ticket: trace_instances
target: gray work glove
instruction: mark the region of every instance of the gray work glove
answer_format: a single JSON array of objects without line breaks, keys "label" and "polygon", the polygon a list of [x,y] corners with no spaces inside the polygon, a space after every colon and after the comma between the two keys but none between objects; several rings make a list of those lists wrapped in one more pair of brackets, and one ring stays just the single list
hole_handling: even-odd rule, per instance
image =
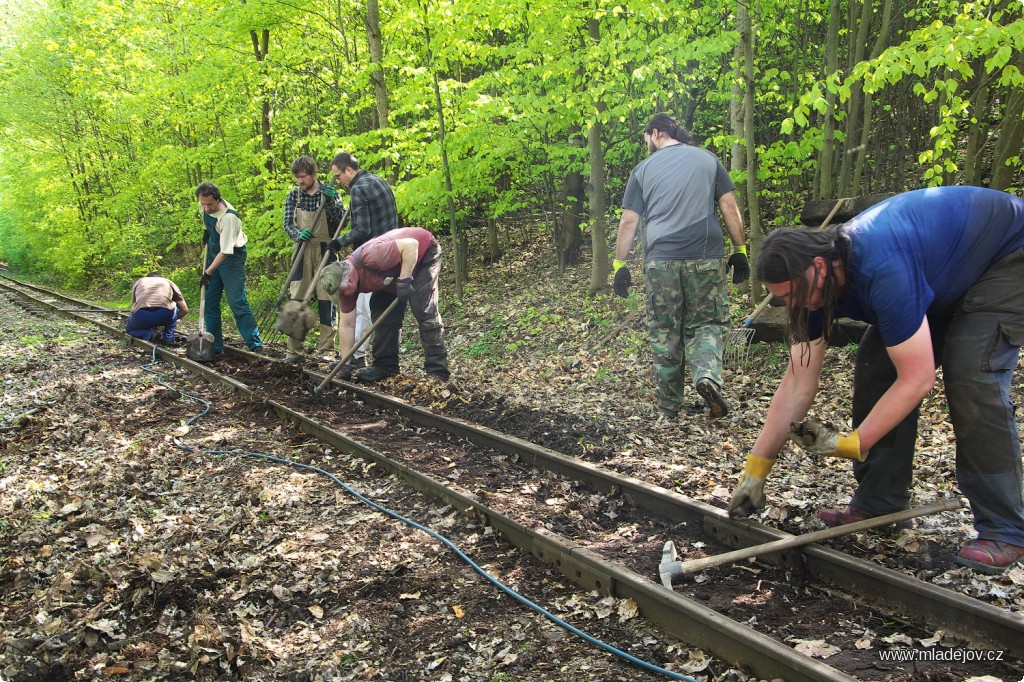
[{"label": "gray work glove", "polygon": [[825,456],[834,456],[863,462],[867,458],[867,453],[861,453],[859,435],[856,430],[847,435],[841,434],[830,425],[813,418],[809,418],[803,422],[793,422],[787,435],[792,442],[814,454]]}]

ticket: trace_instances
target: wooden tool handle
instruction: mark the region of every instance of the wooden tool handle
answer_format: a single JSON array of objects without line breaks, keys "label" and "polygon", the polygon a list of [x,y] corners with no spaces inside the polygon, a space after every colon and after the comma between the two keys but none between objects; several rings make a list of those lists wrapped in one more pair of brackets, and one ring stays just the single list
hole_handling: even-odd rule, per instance
[{"label": "wooden tool handle", "polygon": [[[201,338],[205,333],[205,303],[206,285],[200,286],[199,297],[200,297],[198,315],[198,330]],[[207,262],[208,244],[204,243],[202,251],[201,264],[201,273],[205,275],[205,270],[207,266]],[[204,230],[206,229],[204,222]]]},{"label": "wooden tool handle", "polygon": [[771,302],[773,298],[773,296],[770,292],[756,307],[748,318],[744,322],[744,327],[751,327],[756,320],[764,310]]},{"label": "wooden tool handle", "polygon": [[898,523],[907,520],[944,511],[950,511],[962,507],[958,498],[953,498],[921,507],[870,518],[861,521],[790,537],[709,557],[680,562],[677,575],[690,575],[711,568],[762,555],[776,552],[880,526]]},{"label": "wooden tool handle", "polygon": [[[330,251],[328,247],[325,251],[306,291],[301,300],[302,304],[308,304],[312,299],[313,295],[316,290],[320,273],[326,265],[330,255]],[[351,214],[351,205],[350,210],[346,211],[336,230],[331,239],[337,239],[347,222]],[[326,202],[326,198],[318,208],[318,214]]]},{"label": "wooden tool handle", "polygon": [[370,326],[359,339],[355,341],[351,349],[336,363],[329,373],[324,379],[314,390],[315,395],[321,395],[326,388],[344,365],[348,362],[354,354],[370,336],[388,315],[395,309],[399,302],[399,298],[395,298],[392,302],[378,318]]}]

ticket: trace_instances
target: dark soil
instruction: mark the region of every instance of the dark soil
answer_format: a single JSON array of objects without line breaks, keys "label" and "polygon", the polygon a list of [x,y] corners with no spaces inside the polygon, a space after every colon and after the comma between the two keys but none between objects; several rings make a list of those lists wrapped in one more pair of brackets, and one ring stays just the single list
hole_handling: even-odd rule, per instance
[{"label": "dark soil", "polygon": [[[603,653],[509,600],[429,537],[372,511],[320,475],[259,460],[244,453],[259,452],[322,466],[362,493],[450,536],[483,567],[562,617],[643,659],[707,679],[746,680],[746,674],[646,625],[617,600],[581,594],[542,564],[516,557],[486,529],[411,491],[392,478],[281,424],[268,411],[161,364],[167,384],[211,401],[211,410],[194,424],[186,424],[204,409],[139,369],[147,358],[122,343],[83,332],[70,323],[33,317],[0,300],[0,340],[4,394],[0,402],[0,582],[0,678],[7,680],[70,679],[481,680],[645,680],[657,677]],[[453,381],[442,389],[423,381],[414,323],[404,335],[403,374],[383,386],[394,396],[557,450],[724,507],[784,366],[779,348],[756,345],[746,363],[730,362],[724,391],[734,411],[723,421],[710,422],[697,395],[677,421],[655,417],[641,309],[632,299],[582,297],[587,271],[572,271],[561,282],[550,272],[524,272],[525,264],[507,262],[490,270],[486,285],[470,283],[465,304],[444,301]],[[904,648],[954,650],[966,645],[879,614],[809,584],[793,569],[749,563],[700,575],[680,590],[742,622],[772,623],[773,635],[865,680],[958,680],[987,673],[1009,681],[1022,678],[1019,660],[1008,667],[936,663],[909,667],[880,661],[880,650]],[[632,510],[626,500],[591,494],[556,479],[534,476],[524,499],[559,512],[546,517],[556,532],[587,540],[652,579],[667,537],[690,559],[722,551],[700,535],[658,523]],[[924,519],[902,533],[866,533],[835,541],[835,546],[1015,612],[1024,605],[1024,568],[991,579],[951,565],[957,545],[972,535],[969,512],[962,510]],[[796,534],[820,528],[816,508],[845,504],[853,486],[848,467],[785,453],[768,483],[769,505],[760,519]],[[915,504],[955,491],[952,434],[939,390],[922,409]],[[260,364],[259,373],[277,386],[275,398],[303,411],[331,416],[333,426],[359,438],[396,427],[385,413],[359,413],[352,400],[311,398],[295,368]],[[831,351],[816,414],[840,423],[848,417],[850,350]],[[490,468],[489,501],[514,512],[524,488],[517,465],[497,453],[475,453]],[[448,452],[418,445],[412,432],[402,448],[411,461],[435,467],[453,486],[473,479],[466,465],[439,466]],[[217,366],[244,383],[252,368],[224,361]],[[530,307],[524,307],[513,282],[535,281]]]}]

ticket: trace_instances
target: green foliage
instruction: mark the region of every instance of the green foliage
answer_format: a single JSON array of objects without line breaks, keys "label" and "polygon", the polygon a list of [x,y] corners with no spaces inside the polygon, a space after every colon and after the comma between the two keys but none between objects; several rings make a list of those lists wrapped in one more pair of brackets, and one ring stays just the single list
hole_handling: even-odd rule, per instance
[{"label": "green foliage", "polygon": [[[876,94],[903,86],[909,80],[911,92],[920,99],[923,111],[936,114],[936,123],[927,130],[933,145],[916,159],[921,169],[921,182],[932,185],[942,184],[959,172],[964,161],[964,138],[980,116],[998,118],[999,112],[979,112],[971,91],[981,77],[995,86],[1011,90],[1024,84],[1019,64],[1024,44],[1024,21],[1021,3],[1002,3],[984,0],[974,3],[943,3],[937,8],[912,11],[907,16],[921,15],[929,20],[908,31],[902,41],[887,48],[877,58],[856,63],[848,72],[828,74],[811,85],[794,106],[789,117],[783,120],[780,131],[788,136],[801,127],[813,132],[811,113],[827,114],[826,91],[835,94],[841,103],[849,100],[853,86],[859,84],[865,92]],[[1010,160],[1020,168],[1019,161]]]},{"label": "green foliage", "polygon": [[[391,3],[382,12],[383,62],[371,66],[363,5],[348,3],[304,6],[266,1],[204,3],[194,0],[81,0],[75,3],[11,2],[0,44],[0,253],[14,268],[72,287],[104,287],[123,292],[140,273],[158,267],[190,284],[197,276],[200,229],[193,190],[202,181],[214,181],[242,215],[249,242],[251,285],[259,295],[273,296],[291,246],[281,227],[283,200],[292,182],[288,168],[295,156],[311,154],[326,180],[329,159],[341,149],[354,152],[366,168],[392,179],[405,222],[447,231],[449,199],[460,224],[526,213],[545,226],[555,223],[561,180],[573,171],[590,176],[588,149],[579,143],[597,123],[603,127],[606,204],[616,206],[629,171],[646,155],[641,128],[653,112],[666,109],[689,124],[697,140],[726,160],[746,142],[728,119],[735,81],[736,4],[650,1],[634,6],[606,0],[570,3],[431,0]],[[757,22],[755,69],[756,179],[768,226],[792,222],[816,177],[818,152],[845,139],[842,128],[826,140],[825,117],[843,121],[843,106],[858,91],[916,97],[930,144],[901,165],[920,175],[907,184],[947,182],[966,167],[964,138],[978,121],[998,121],[1008,93],[1023,86],[1024,21],[1020,3],[989,0],[967,4],[948,1],[907,6],[889,44],[876,58],[821,72],[830,7],[823,1],[799,4],[765,1]],[[372,77],[383,73],[388,99],[388,120],[381,120]],[[974,98],[980,76],[993,89],[991,110],[980,111]],[[900,115],[888,101],[879,109],[889,119]],[[899,155],[906,141],[892,140],[887,152]],[[1020,170],[1020,154],[1008,154],[1006,162]],[[446,121],[443,149],[438,114]],[[442,169],[447,158],[451,189]]]}]

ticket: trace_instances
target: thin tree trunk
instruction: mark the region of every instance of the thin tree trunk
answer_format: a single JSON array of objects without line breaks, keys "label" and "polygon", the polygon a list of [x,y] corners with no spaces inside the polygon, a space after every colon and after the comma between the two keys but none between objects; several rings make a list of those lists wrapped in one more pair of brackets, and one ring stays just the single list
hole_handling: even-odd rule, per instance
[{"label": "thin tree trunk", "polygon": [[498,222],[492,217],[487,217],[487,224],[488,253],[484,260],[485,264],[495,264],[500,261],[501,253],[499,242]]},{"label": "thin tree trunk", "polygon": [[[264,88],[260,86],[261,113],[260,130],[263,150],[266,154],[265,169],[269,172],[274,172],[275,164],[272,152],[273,144],[271,129],[271,108],[269,97]],[[261,70],[269,51],[269,29],[264,29],[259,32],[250,29],[250,37],[257,62],[261,64]]]},{"label": "thin tree trunk", "polygon": [[[837,197],[851,196],[854,157],[860,138],[860,132],[865,115],[862,109],[863,91],[862,81],[859,80],[852,85],[850,97],[847,103],[844,123],[844,135],[843,152],[840,165]],[[864,59],[872,21],[872,0],[862,0],[860,15],[854,35],[853,45],[848,62],[848,71],[852,72],[853,66]]]},{"label": "thin tree trunk", "polygon": [[[379,0],[367,0],[367,13],[366,18],[367,36],[370,58],[370,78],[372,85],[376,107],[377,129],[384,130],[389,129],[390,105],[389,96],[383,64],[383,47],[382,34],[380,29]],[[383,170],[390,175],[391,184],[397,183],[396,168],[389,155],[383,154]],[[382,139],[382,144],[387,145],[386,141]]]},{"label": "thin tree trunk", "polygon": [[[748,231],[752,254],[759,253],[762,237],[762,229],[757,191],[757,165],[755,131],[755,118],[754,41],[755,32],[745,0],[738,0],[737,5],[737,20],[743,54],[744,84],[743,131],[746,144],[746,196],[749,223]],[[749,284],[752,301],[758,298],[760,289],[756,276],[752,276]]]},{"label": "thin tree trunk", "polygon": [[[609,270],[608,255],[609,248],[606,233],[605,167],[603,137],[603,123],[596,117],[588,132],[588,148],[590,163],[590,179],[588,187],[593,260],[589,293],[596,293],[607,288],[607,283]],[[588,33],[591,40],[600,41],[600,28],[599,19],[588,19]],[[606,105],[600,101],[596,103],[599,114],[606,110]]]},{"label": "thin tree trunk", "polygon": [[[994,189],[1005,190],[1012,186],[1015,173],[1020,167],[1021,146],[1024,141],[1024,91],[1016,89],[1008,93],[1005,108],[1002,115],[995,146],[993,158],[992,179],[989,186]],[[1006,163],[1015,156],[1017,161],[1010,164]],[[1017,59],[1018,67],[1021,60]]]},{"label": "thin tree trunk", "polygon": [[[991,132],[991,119],[989,113],[992,107],[988,77],[984,70],[983,60],[977,58],[972,64],[975,74],[971,98],[971,108],[979,119],[978,124],[970,126],[967,132],[967,144],[964,151],[963,182],[968,185],[980,185],[982,180],[982,155]],[[983,121],[980,112],[985,112]]]},{"label": "thin tree trunk", "polygon": [[[864,93],[864,111],[859,142],[856,148],[853,176],[850,194],[856,196],[862,193],[861,185],[864,168],[867,158],[867,152],[873,127],[873,118],[872,118],[874,98],[872,92]],[[884,0],[879,27],[876,33],[876,41],[868,57],[872,60],[877,59],[886,46],[891,26],[892,0]]]},{"label": "thin tree trunk", "polygon": [[439,130],[439,143],[441,151],[449,216],[449,225],[454,248],[455,298],[460,301],[463,299],[465,283],[467,279],[467,264],[465,235],[457,220],[450,166],[446,146],[446,129],[437,71],[434,66],[427,12],[427,2],[422,2],[421,7],[423,12],[424,30],[426,46],[427,64],[431,72]]},{"label": "thin tree trunk", "polygon": [[[579,264],[580,257],[581,228],[584,222],[585,186],[583,174],[575,167],[563,177],[560,195],[557,240],[559,274],[563,274],[567,266]],[[569,144],[576,148],[582,148],[586,141],[580,136],[578,126],[573,126],[570,132]]]},{"label": "thin tree trunk", "polygon": [[[824,115],[824,124],[822,148],[819,158],[819,174],[816,198],[833,198],[834,193],[833,176],[834,155],[836,142],[834,134],[835,128],[835,106],[836,96],[830,91],[826,91],[826,111]],[[839,0],[830,0],[830,15],[825,50],[825,70],[826,76],[833,74],[838,70],[838,63],[839,36],[842,15]]]}]

